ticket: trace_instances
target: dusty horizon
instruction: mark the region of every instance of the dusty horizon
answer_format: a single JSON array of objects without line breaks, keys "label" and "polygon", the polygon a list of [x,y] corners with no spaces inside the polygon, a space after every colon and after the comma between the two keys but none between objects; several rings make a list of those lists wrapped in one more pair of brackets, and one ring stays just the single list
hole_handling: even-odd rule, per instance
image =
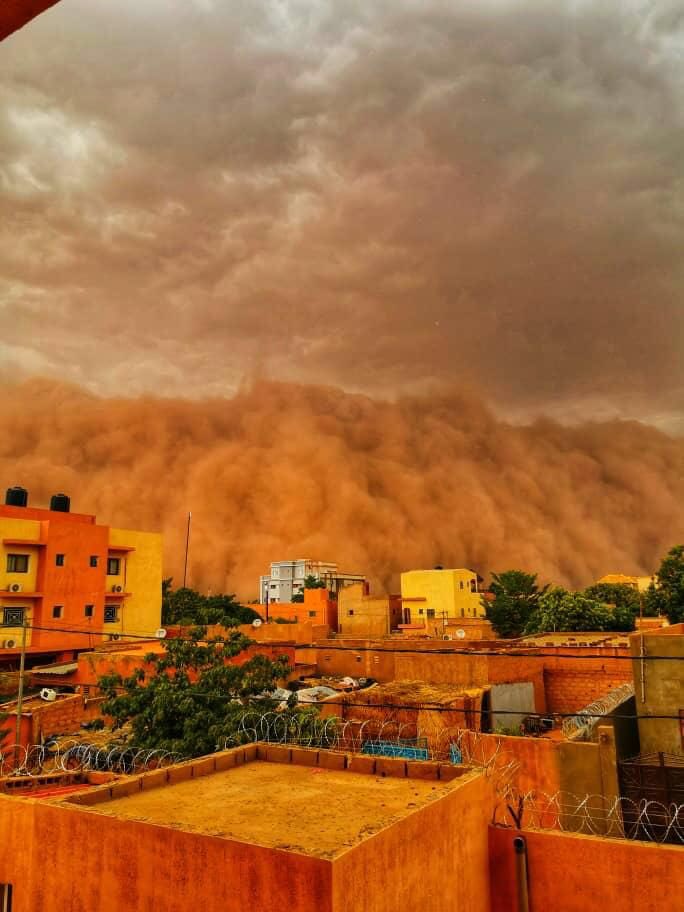
[{"label": "dusty horizon", "polygon": [[546,419],[517,426],[497,418],[478,395],[457,390],[380,400],[323,386],[257,381],[228,398],[206,400],[105,398],[52,380],[35,380],[20,384],[0,384],[12,433],[0,439],[0,486],[24,485],[34,506],[47,505],[50,494],[63,490],[71,496],[73,511],[93,513],[105,524],[162,531],[165,539],[165,574],[181,584],[187,511],[194,514],[188,583],[202,591],[234,591],[243,601],[258,597],[257,580],[273,560],[307,557],[337,561],[344,569],[368,573],[375,590],[396,590],[401,570],[442,565],[472,567],[484,575],[514,567],[540,573],[540,580],[581,587],[610,572],[651,573],[670,546],[683,540],[684,441],[633,421],[592,422],[570,428]]},{"label": "dusty horizon", "polygon": [[0,84],[0,374],[7,379],[45,375],[108,395],[231,396],[249,376],[328,385],[375,396],[410,394],[445,384],[478,389],[500,414],[525,420],[538,413],[569,420],[633,416],[670,431],[684,428],[684,283],[681,252],[684,246],[684,66],[681,10],[675,1],[587,0],[485,0],[477,5],[408,0],[288,0],[223,5],[209,0],[64,0],[5,41]]}]

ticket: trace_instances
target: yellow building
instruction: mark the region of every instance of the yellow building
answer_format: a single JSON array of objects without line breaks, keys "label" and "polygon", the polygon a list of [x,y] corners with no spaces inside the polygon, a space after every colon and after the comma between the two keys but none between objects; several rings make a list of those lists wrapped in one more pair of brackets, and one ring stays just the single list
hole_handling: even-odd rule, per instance
[{"label": "yellow building", "polygon": [[388,635],[402,623],[402,612],[401,599],[397,596],[372,596],[368,594],[364,583],[356,583],[342,588],[338,595],[338,633],[344,636],[365,638]]},{"label": "yellow building", "polygon": [[405,621],[413,624],[435,620],[446,622],[452,619],[485,617],[485,611],[482,605],[479,587],[480,579],[476,573],[467,569],[410,570],[401,574],[401,590]]},{"label": "yellow building", "polygon": [[627,585],[641,593],[647,591],[651,583],[656,583],[656,576],[633,576],[621,574],[608,574],[596,581],[600,584]]},{"label": "yellow building", "polygon": [[63,495],[53,497],[50,510],[27,506],[27,493],[22,489],[9,489],[6,505],[0,505],[0,662],[11,661],[20,649],[25,626],[27,648],[31,653],[64,654],[130,635],[153,635],[160,625],[161,615],[162,542],[159,534],[116,529],[96,523],[94,516],[71,513],[69,499]]}]

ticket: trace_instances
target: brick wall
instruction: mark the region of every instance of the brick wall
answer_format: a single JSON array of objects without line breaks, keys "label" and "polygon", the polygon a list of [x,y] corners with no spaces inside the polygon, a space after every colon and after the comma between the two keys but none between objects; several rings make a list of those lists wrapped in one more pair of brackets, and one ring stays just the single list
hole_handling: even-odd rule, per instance
[{"label": "brick wall", "polygon": [[623,663],[623,668],[604,669],[599,667],[592,670],[576,670],[572,667],[559,669],[545,669],[544,674],[547,708],[549,712],[573,713],[603,697],[610,691],[627,682],[632,680],[631,669],[627,663]]}]

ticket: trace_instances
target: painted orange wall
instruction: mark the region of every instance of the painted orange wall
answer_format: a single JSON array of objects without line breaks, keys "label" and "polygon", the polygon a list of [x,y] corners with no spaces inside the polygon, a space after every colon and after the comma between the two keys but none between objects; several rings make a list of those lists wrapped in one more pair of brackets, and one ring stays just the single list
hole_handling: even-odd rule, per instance
[{"label": "painted orange wall", "polygon": [[517,908],[515,872],[512,839],[521,834],[527,843],[530,912],[585,912],[589,909],[604,909],[613,912],[677,912],[684,909],[684,851],[682,847],[546,831],[519,831],[490,826],[489,831],[492,912],[510,912]]},{"label": "painted orange wall", "polygon": [[463,647],[448,641],[407,640],[403,638],[397,642],[360,640],[356,641],[344,640],[343,644],[338,640],[317,642],[317,662],[320,673],[328,674],[372,677],[381,682],[406,680],[474,685],[528,681],[533,682],[537,712],[547,711],[543,677],[544,660],[527,657],[475,655],[459,652]]},{"label": "painted orange wall", "polygon": [[330,912],[332,869],[331,862],[299,854],[128,820],[118,819],[73,806],[57,806],[44,801],[0,796],[0,845],[15,847],[0,853],[0,882],[14,884],[13,912],[34,912],[39,909],[87,909],[96,912],[118,912],[137,909],[182,912],[197,908],[205,912],[242,912],[255,908],[304,912]]},{"label": "painted orange wall", "polygon": [[[338,611],[337,602],[329,597],[328,591],[324,589],[304,589],[304,602],[298,603],[277,602],[268,605],[268,617],[270,621],[279,618],[299,623],[310,623],[314,625],[326,625],[333,631],[337,631],[338,617]],[[253,608],[261,615],[262,619],[266,620],[266,605],[254,605]]]},{"label": "painted orange wall", "polygon": [[[27,642],[29,653],[49,654],[68,653],[100,645],[111,634],[122,634],[122,623],[104,624],[105,603],[117,604],[121,620],[126,608],[126,630],[152,634],[159,625],[161,606],[161,537],[155,534],[118,530],[96,523],[94,516],[28,507],[24,508],[0,505],[1,550],[3,562],[7,553],[29,554],[29,573],[23,578],[6,572],[4,562],[0,569],[0,584],[18,582],[24,585],[24,591],[19,595],[0,594],[0,607],[24,607],[30,625]],[[112,584],[119,579],[106,575],[109,553],[121,559],[124,583],[127,570],[133,582],[129,598],[112,592]],[[16,647],[0,649],[0,662],[11,663],[18,656],[22,633],[21,628],[0,628],[0,635],[16,641]],[[55,619],[52,612],[57,605],[61,607],[61,616]],[[93,605],[92,617],[86,617],[85,605]],[[63,566],[56,566],[56,556],[65,555]],[[4,544],[11,539],[23,540],[21,545]],[[97,557],[97,566],[90,567],[91,556]],[[26,526],[33,526],[32,534],[27,537]]]},{"label": "painted orange wall", "polygon": [[[90,652],[82,653],[78,659],[78,668],[75,676],[69,679],[69,684],[94,685],[102,675],[119,674],[125,678],[141,667],[149,674],[153,667],[143,660],[150,653],[163,653],[163,647],[157,640],[132,649]],[[273,660],[284,655],[292,668],[295,663],[295,644],[255,644],[249,646],[239,654],[229,660],[227,664],[241,665],[259,654]]]},{"label": "painted orange wall", "polygon": [[[387,639],[382,640],[352,639],[321,641],[316,642],[318,669],[325,674],[368,676],[382,682],[397,680],[413,680],[476,685],[528,681],[533,682],[537,712],[576,712],[621,684],[633,680],[628,649],[618,648],[559,647],[533,650],[537,655],[506,655],[511,646],[490,645],[497,653],[493,656],[464,652],[464,645],[458,642],[403,638],[399,641]],[[490,646],[486,641],[478,649]]]}]

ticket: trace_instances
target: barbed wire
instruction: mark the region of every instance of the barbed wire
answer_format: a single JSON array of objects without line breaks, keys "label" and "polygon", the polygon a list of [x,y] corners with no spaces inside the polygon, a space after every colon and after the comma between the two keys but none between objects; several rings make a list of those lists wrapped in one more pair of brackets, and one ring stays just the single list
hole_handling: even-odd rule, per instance
[{"label": "barbed wire", "polygon": [[117,774],[132,774],[167,766],[187,759],[179,754],[161,749],[137,749],[119,745],[97,745],[72,739],[59,744],[48,742],[44,745],[9,745],[0,752],[0,776],[38,778],[51,773],[65,773],[95,771],[111,772]]},{"label": "barbed wire", "polygon": [[[513,788],[506,796],[505,802],[496,807],[494,823],[526,829],[554,830],[613,838],[641,840],[662,843],[684,844],[684,805],[666,803],[644,798],[637,800],[622,796],[603,796],[599,794],[578,795],[563,791],[548,793],[537,791],[519,792]],[[502,816],[498,819],[498,811],[502,811]]]},{"label": "barbed wire", "polygon": [[261,742],[345,752],[404,757],[410,759],[457,763],[477,769],[494,779],[497,792],[503,795],[507,794],[520,767],[519,762],[505,749],[503,740],[491,734],[440,724],[438,720],[424,722],[419,729],[415,722],[404,722],[394,719],[369,718],[362,720],[341,719],[337,717],[322,718],[305,714],[288,714],[276,711],[262,712],[251,710],[242,716],[235,735],[224,739],[218,747],[225,749],[249,742]]},{"label": "barbed wire", "polygon": [[565,737],[577,739],[578,737],[587,738],[591,736],[600,718],[609,714],[629,698],[634,696],[634,685],[630,682],[620,685],[582,709],[572,716],[564,718],[562,724],[562,732]]}]

